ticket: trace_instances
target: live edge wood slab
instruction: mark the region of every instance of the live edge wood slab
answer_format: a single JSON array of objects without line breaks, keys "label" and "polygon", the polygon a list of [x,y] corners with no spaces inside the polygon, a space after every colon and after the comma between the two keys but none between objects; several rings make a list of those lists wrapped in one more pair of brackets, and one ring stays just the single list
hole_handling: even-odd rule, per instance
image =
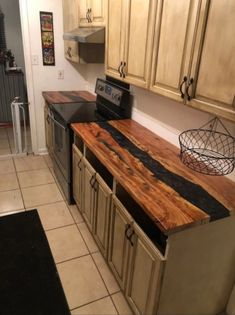
[{"label": "live edge wood slab", "polygon": [[87,91],[43,91],[42,94],[45,100],[50,104],[68,103],[75,102],[83,101],[87,101],[91,102],[96,101],[96,96]]},{"label": "live edge wood slab", "polygon": [[140,206],[161,230],[164,234],[168,235],[174,232],[182,230],[191,226],[208,223],[234,214],[235,210],[235,183],[224,177],[210,176],[201,174],[193,171],[183,165],[179,158],[179,149],[139,124],[132,120],[128,119],[126,120],[121,120],[97,123],[78,123],[72,124],[72,128],[77,135],[81,137],[85,144]]}]

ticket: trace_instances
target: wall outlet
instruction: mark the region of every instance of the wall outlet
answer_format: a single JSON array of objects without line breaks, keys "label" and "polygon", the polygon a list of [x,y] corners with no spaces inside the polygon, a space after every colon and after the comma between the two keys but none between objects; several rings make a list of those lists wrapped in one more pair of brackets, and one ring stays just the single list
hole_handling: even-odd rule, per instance
[{"label": "wall outlet", "polygon": [[38,55],[32,55],[32,65],[38,65],[39,64],[39,60]]},{"label": "wall outlet", "polygon": [[57,75],[58,79],[64,79],[64,70],[63,69],[59,69]]}]

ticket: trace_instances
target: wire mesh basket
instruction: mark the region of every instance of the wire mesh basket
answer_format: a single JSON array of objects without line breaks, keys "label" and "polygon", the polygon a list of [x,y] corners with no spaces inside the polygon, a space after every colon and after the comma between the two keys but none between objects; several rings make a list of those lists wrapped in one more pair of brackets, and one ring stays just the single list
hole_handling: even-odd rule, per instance
[{"label": "wire mesh basket", "polygon": [[[235,139],[228,131],[220,119],[216,117],[198,129],[193,129],[182,132],[179,136],[179,141],[181,150],[180,155],[181,161],[190,168],[198,172],[209,175],[225,175],[231,173],[235,166]],[[220,132],[218,131],[219,124],[225,132]]]}]

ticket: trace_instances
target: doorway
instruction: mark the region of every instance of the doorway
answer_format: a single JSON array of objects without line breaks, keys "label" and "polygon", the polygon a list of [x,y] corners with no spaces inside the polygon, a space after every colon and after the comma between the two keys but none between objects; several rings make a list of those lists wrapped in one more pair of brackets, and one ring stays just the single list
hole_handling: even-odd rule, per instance
[{"label": "doorway", "polygon": [[28,102],[25,73],[25,67],[21,26],[19,4],[19,0],[0,0],[0,158],[17,155],[25,155],[32,152],[29,113],[28,106]]}]

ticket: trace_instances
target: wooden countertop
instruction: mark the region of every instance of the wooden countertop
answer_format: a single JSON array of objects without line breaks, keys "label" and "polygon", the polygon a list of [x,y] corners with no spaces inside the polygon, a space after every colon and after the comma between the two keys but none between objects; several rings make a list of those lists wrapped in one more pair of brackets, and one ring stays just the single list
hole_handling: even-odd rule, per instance
[{"label": "wooden countertop", "polygon": [[142,208],[161,230],[165,234],[169,234],[191,226],[203,224],[232,215],[235,211],[235,183],[224,177],[210,176],[201,174],[187,168],[179,159],[179,149],[142,126],[133,120],[128,119],[98,123],[78,123],[72,124],[73,131],[79,135],[87,146],[106,167],[116,179]]},{"label": "wooden countertop", "polygon": [[73,102],[90,101],[88,102],[96,101],[96,96],[87,91],[43,91],[42,94],[45,100],[50,104],[69,103]]}]

